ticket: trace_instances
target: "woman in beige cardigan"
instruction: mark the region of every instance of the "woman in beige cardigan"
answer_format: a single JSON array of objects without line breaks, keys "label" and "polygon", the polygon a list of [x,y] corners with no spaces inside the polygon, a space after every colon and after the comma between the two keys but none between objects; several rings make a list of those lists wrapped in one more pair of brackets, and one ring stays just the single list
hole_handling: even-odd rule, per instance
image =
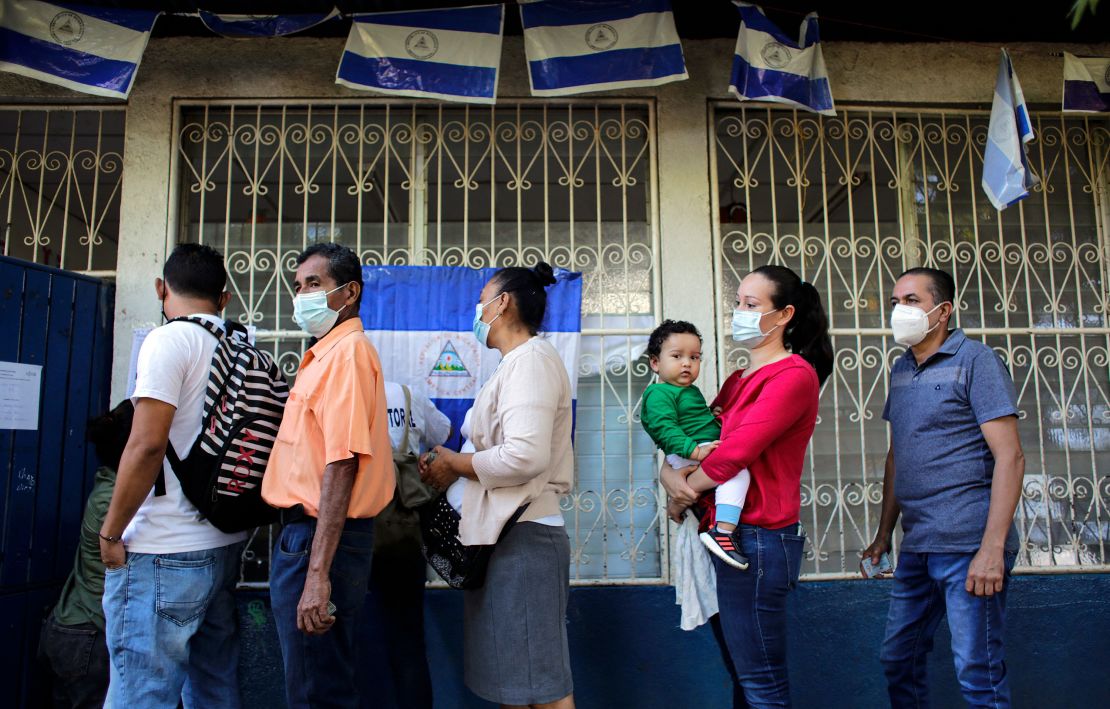
[{"label": "woman in beige cardigan", "polygon": [[[565,618],[569,580],[569,543],[559,505],[559,497],[569,491],[573,481],[571,385],[564,364],[552,344],[537,335],[546,311],[546,287],[555,282],[551,266],[542,262],[533,269],[503,268],[483,288],[476,309],[473,332],[483,345],[500,350],[503,360],[476,398],[468,429],[461,432],[475,445],[475,453],[456,453],[439,446],[431,463],[421,462],[424,481],[442,490],[454,485],[449,498],[461,498],[460,539],[466,545],[496,544],[482,588],[465,591],[464,674],[466,685],[478,696],[506,707],[569,709],[574,707]],[[497,539],[509,518],[524,504],[527,508],[501,541]]]}]

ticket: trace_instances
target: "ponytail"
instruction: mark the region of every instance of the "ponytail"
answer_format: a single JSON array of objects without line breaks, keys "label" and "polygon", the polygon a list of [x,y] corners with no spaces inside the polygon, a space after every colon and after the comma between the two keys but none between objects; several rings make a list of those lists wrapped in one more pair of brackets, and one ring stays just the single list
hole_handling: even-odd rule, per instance
[{"label": "ponytail", "polygon": [[775,294],[771,297],[776,310],[790,305],[794,307],[794,314],[784,331],[783,337],[784,343],[790,351],[806,360],[815,370],[821,385],[825,382],[833,371],[834,355],[828,329],[828,319],[818,291],[812,284],[804,281],[792,270],[784,266],[766,265],[752,271],[760,274],[775,284]]}]

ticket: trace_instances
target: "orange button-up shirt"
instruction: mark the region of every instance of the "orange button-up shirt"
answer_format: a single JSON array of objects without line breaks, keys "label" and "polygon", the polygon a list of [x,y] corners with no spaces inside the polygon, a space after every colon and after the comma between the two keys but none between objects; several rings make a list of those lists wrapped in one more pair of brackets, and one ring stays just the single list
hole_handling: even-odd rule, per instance
[{"label": "orange button-up shirt", "polygon": [[373,517],[392,500],[395,481],[388,427],[384,381],[377,352],[365,335],[360,319],[352,318],[335,327],[305,354],[288,400],[262,485],[262,497],[273,507],[286,508],[301,504],[309,515],[317,516],[324,472],[326,464],[358,457],[358,469],[347,513],[348,518]]}]

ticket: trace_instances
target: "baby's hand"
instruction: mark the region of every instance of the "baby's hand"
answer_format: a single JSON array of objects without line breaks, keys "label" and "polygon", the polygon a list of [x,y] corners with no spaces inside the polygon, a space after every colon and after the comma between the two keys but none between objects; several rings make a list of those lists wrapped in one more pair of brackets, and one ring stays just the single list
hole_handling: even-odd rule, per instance
[{"label": "baby's hand", "polygon": [[711,412],[714,417],[719,418],[723,412],[723,408],[720,406],[716,406],[711,408]]},{"label": "baby's hand", "polygon": [[714,451],[721,441],[715,441],[710,443],[700,445],[695,448],[690,458],[697,461],[703,461],[710,453]]}]

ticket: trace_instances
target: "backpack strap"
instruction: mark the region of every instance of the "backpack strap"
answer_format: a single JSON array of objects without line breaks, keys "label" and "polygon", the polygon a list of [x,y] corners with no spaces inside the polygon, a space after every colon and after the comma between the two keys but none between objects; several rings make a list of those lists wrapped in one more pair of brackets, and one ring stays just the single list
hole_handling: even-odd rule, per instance
[{"label": "backpack strap", "polygon": [[[226,334],[231,334],[233,324],[224,322],[228,332],[206,318],[191,316],[184,316],[169,320],[167,324],[174,322],[187,322],[200,326],[219,340],[223,339]],[[159,472],[155,480],[154,489],[155,497],[166,495],[165,473],[163,468]],[[167,441],[166,457],[169,461],[172,469],[176,471],[181,463],[172,443]],[[202,434],[208,424],[210,416],[205,416],[202,425]]]},{"label": "backpack strap", "polygon": [[404,427],[403,438],[402,438],[400,454],[403,456],[409,455],[409,438],[412,425],[411,391],[407,385],[401,385],[405,398],[405,419],[403,423]]}]

